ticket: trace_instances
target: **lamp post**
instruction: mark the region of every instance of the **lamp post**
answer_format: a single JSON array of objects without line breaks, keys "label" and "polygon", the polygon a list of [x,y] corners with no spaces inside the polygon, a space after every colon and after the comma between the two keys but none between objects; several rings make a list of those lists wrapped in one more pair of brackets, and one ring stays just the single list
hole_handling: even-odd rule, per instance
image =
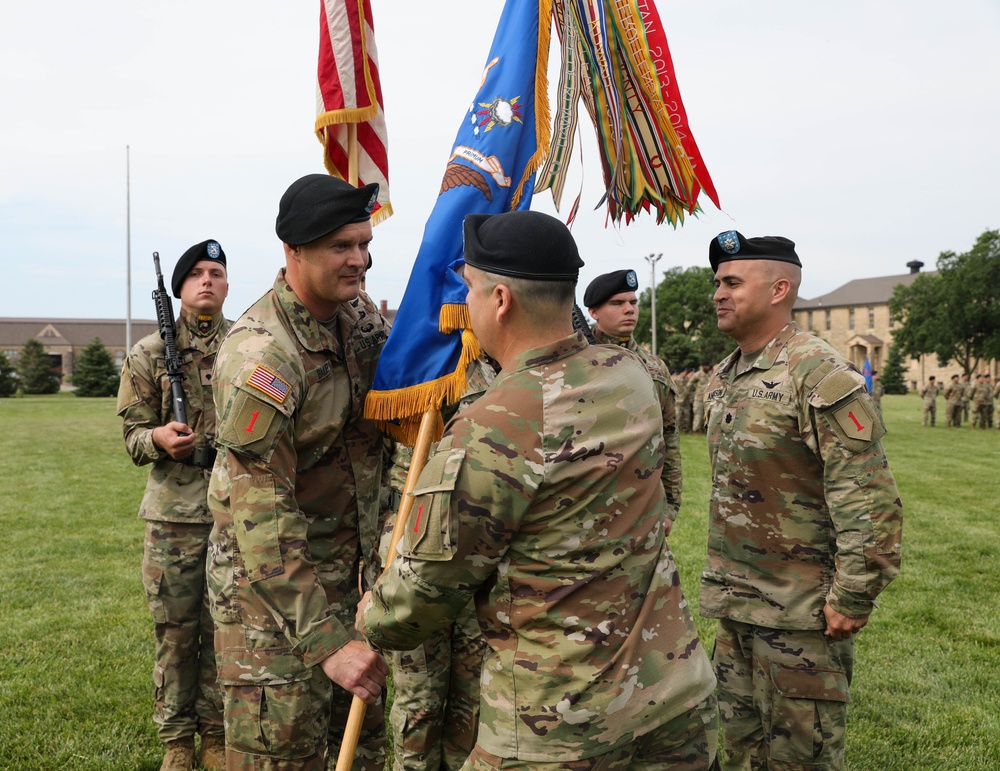
[{"label": "lamp post", "polygon": [[657,351],[655,295],[656,291],[655,266],[658,261],[662,258],[662,253],[658,254],[651,254],[645,257],[646,261],[649,262],[651,269],[651,334],[652,352],[654,356],[658,355]]}]

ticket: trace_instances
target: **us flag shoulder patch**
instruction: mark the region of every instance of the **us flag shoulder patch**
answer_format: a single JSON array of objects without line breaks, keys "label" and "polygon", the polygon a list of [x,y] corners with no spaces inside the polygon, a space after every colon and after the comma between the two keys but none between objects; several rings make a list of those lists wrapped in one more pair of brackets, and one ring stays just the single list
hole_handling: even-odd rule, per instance
[{"label": "us flag shoulder patch", "polygon": [[283,403],[291,388],[290,384],[273,372],[261,365],[257,365],[247,380],[247,385],[251,386],[267,395],[279,403]]}]

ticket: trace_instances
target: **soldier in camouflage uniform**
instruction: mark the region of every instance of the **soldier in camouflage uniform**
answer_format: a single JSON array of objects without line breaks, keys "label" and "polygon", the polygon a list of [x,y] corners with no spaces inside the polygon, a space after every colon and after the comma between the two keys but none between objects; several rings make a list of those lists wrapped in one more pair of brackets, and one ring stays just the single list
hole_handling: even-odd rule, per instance
[{"label": "soldier in camouflage uniform", "polygon": [[927,426],[934,427],[936,419],[936,399],[940,390],[936,382],[936,379],[934,375],[928,377],[928,382],[920,391],[920,395],[923,399],[922,426]]},{"label": "soldier in camouflage uniform", "polygon": [[943,394],[946,400],[946,427],[960,427],[962,416],[962,398],[964,390],[959,380],[959,374],[954,374],[951,378],[950,382],[945,386]]},{"label": "soldier in camouflage uniform", "polygon": [[175,421],[171,386],[166,371],[164,343],[158,331],[138,341],[123,364],[116,408],[122,419],[126,448],[136,465],[152,464],[139,514],[146,521],[142,573],[147,602],[154,619],[155,647],[155,714],[159,738],[167,745],[162,771],[185,771],[193,766],[195,733],[201,734],[201,763],[211,770],[224,768],[222,701],[216,678],[214,630],[209,609],[205,567],[212,519],[207,504],[208,482],[215,457],[216,416],[212,396],[212,371],[218,349],[231,324],[221,313],[228,290],[226,256],[219,243],[211,240],[190,247],[179,260],[172,275],[172,294],[181,301],[175,341],[182,368],[187,424]]},{"label": "soldier in camouflage uniform", "polygon": [[963,390],[961,401],[963,413],[963,418],[967,423],[970,419],[970,402],[973,386],[970,380],[969,374],[963,372],[960,379]]},{"label": "soldier in camouflage uniform", "polygon": [[872,371],[872,378],[871,397],[880,417],[882,416],[881,401],[884,395],[884,386],[882,382],[878,371]]},{"label": "soldier in camouflage uniform", "polygon": [[[215,372],[220,454],[209,489],[209,503],[214,519],[209,572],[220,679],[224,696],[228,769],[321,769],[334,766],[353,694],[372,706],[378,704],[389,666],[360,640],[353,629],[361,562],[369,574],[377,572],[379,493],[384,438],[363,415],[363,406],[387,332],[387,324],[370,298],[359,290],[372,236],[370,217],[379,186],[354,187],[326,174],[312,174],[295,181],[281,198],[276,226],[286,260],[271,289],[236,321],[220,350]],[[383,769],[385,740],[383,708],[367,708],[354,769]]]},{"label": "soldier in camouflage uniform", "polygon": [[679,433],[691,434],[693,423],[693,402],[694,394],[693,373],[688,369],[684,369],[675,380],[678,390],[678,423]]},{"label": "soldier in camouflage uniform", "polygon": [[[470,602],[460,613],[451,626],[433,635],[414,650],[388,652],[393,684],[393,703],[388,717],[393,741],[394,769],[398,771],[457,771],[464,763],[475,743],[479,719],[480,680],[484,658],[489,649],[478,623],[474,603]],[[399,443],[395,448],[390,476],[391,494],[384,524],[380,555],[384,562],[387,557],[393,530],[412,455],[412,448]],[[459,403],[442,410],[446,418],[475,401],[485,391],[496,375],[491,365],[481,356],[468,368],[466,394]]]},{"label": "soldier in camouflage uniform", "polygon": [[465,276],[472,327],[485,350],[500,362],[501,373],[484,395],[454,418],[414,489],[414,527],[406,527],[399,556],[387,569],[359,613],[358,627],[379,648],[407,649],[452,622],[474,595],[479,619],[491,649],[483,668],[479,738],[465,769],[624,769],[634,762],[650,768],[709,769],[715,761],[717,736],[714,678],[680,588],[679,576],[664,535],[664,491],[658,477],[664,454],[659,403],[652,383],[637,355],[617,346],[591,346],[571,325],[574,287],[581,262],[569,231],[558,220],[538,212],[520,211],[465,217]]},{"label": "soldier in camouflage uniform", "polygon": [[692,432],[701,434],[705,429],[704,411],[705,406],[704,402],[707,385],[712,376],[712,364],[703,361],[699,370],[695,372],[691,379],[692,395]]},{"label": "soldier in camouflage uniform", "polygon": [[991,397],[992,390],[981,371],[976,377],[976,383],[972,388],[972,428],[981,428],[985,430],[989,425],[987,422],[988,414],[986,408],[986,402]]},{"label": "soldier in camouflage uniform", "polygon": [[680,509],[682,492],[682,474],[679,433],[677,425],[677,389],[670,375],[667,363],[638,345],[633,334],[638,315],[637,278],[635,270],[620,270],[596,277],[586,289],[583,301],[595,323],[594,338],[597,343],[619,345],[635,353],[641,358],[655,385],[661,407],[665,452],[665,460],[661,475],[667,499],[667,536]]},{"label": "soldier in camouflage uniform", "polygon": [[983,389],[986,396],[984,400],[986,407],[986,424],[983,428],[993,428],[993,399],[997,397],[993,389],[993,379],[987,371],[983,376]]},{"label": "soldier in camouflage uniform", "polygon": [[842,769],[849,684],[853,673],[853,637],[867,622],[877,596],[899,571],[902,513],[897,490],[880,441],[886,430],[865,389],[863,376],[827,343],[799,329],[791,320],[802,270],[792,242],[781,237],[746,238],[734,230],[719,234],[709,248],[715,278],[718,327],[737,342],[740,348],[720,363],[710,384],[708,440],[712,472],[708,552],[701,588],[700,611],[703,616],[720,619],[714,656],[724,746],[723,769]]}]

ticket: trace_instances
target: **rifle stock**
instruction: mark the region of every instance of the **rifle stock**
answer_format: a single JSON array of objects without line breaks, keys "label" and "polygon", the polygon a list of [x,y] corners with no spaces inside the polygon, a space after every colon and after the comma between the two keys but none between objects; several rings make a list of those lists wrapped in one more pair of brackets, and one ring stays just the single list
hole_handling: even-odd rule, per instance
[{"label": "rifle stock", "polygon": [[170,381],[172,409],[176,422],[188,424],[182,384],[184,377],[176,345],[176,332],[171,299],[165,288],[161,271],[158,252],[153,252],[153,258],[158,287],[151,295],[155,305],[160,336],[164,340],[166,370]]}]

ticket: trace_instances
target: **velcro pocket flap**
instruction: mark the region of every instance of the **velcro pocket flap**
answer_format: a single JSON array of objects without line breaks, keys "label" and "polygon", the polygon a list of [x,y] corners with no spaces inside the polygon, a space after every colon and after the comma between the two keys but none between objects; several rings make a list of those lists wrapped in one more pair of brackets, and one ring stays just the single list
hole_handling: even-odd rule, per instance
[{"label": "velcro pocket flap", "polygon": [[305,667],[301,660],[287,649],[241,649],[218,651],[218,682],[223,685],[275,685],[306,680],[312,677],[309,668]]},{"label": "velcro pocket flap", "polygon": [[451,559],[456,550],[455,535],[452,529],[451,504],[456,483],[466,455],[465,448],[448,447],[437,452],[429,459],[411,495],[413,500],[409,518],[400,541],[399,552],[404,556],[434,561],[446,561]]},{"label": "velcro pocket flap", "polygon": [[850,703],[848,678],[845,673],[832,670],[798,668],[772,663],[771,668],[772,679],[776,691],[787,698],[798,698],[816,701],[834,701]]}]

